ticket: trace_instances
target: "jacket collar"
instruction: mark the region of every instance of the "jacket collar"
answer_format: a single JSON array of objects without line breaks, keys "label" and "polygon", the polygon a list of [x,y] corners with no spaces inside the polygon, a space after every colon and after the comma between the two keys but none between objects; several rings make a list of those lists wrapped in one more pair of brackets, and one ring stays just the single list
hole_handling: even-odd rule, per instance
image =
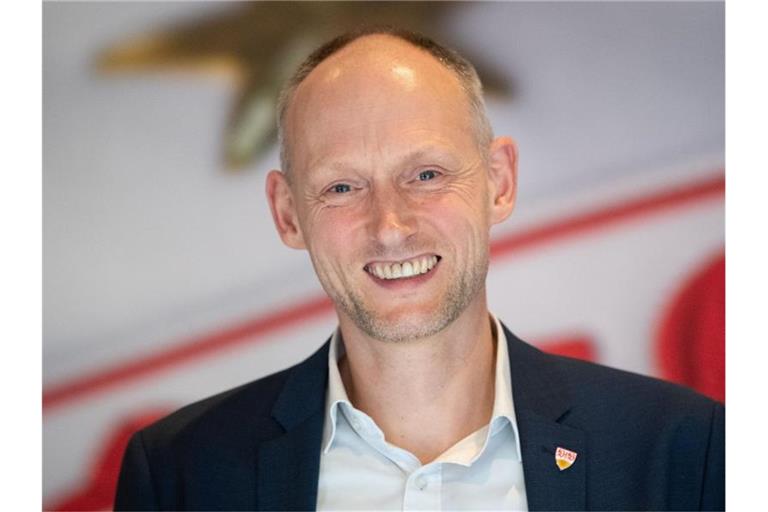
[{"label": "jacket collar", "polygon": [[281,392],[272,409],[272,416],[286,431],[290,431],[307,419],[316,414],[318,409],[322,409],[324,405],[328,374],[328,354],[330,343],[330,338],[313,354],[303,362],[291,369]]},{"label": "jacket collar", "polygon": [[[563,377],[554,364],[553,356],[545,354],[520,340],[504,326],[508,343],[513,394],[521,445],[526,494],[529,510],[584,510],[586,506],[586,468],[587,458],[585,432],[569,425],[567,420],[572,404],[568,387]],[[576,459],[570,467],[560,470],[556,463],[555,455],[558,447],[576,453]]]},{"label": "jacket collar", "polygon": [[327,379],[328,341],[322,347],[306,360],[290,370],[272,410],[272,416],[285,431],[283,435],[261,443],[257,448],[257,510],[315,510],[319,475],[320,449],[323,426],[323,409]]}]

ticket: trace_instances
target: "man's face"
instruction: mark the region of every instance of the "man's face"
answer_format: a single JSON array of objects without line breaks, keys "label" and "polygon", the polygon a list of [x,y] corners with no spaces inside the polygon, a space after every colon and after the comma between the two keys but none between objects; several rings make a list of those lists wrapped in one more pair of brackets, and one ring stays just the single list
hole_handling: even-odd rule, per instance
[{"label": "man's face", "polygon": [[486,160],[478,147],[467,99],[456,77],[428,54],[387,36],[372,36],[356,41],[318,66],[298,88],[287,114],[287,136],[291,142],[291,193],[298,229],[296,246],[306,246],[322,286],[333,300],[343,321],[345,316],[372,338],[391,341],[421,338],[441,331],[473,304],[485,303],[484,283],[488,266],[493,184],[489,177]]}]

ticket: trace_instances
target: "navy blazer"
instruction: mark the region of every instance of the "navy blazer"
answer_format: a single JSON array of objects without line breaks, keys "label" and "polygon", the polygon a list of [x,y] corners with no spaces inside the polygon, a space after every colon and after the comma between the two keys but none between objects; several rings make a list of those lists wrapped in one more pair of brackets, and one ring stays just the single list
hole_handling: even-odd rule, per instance
[{"label": "navy blazer", "polygon": [[[514,406],[520,435],[526,492],[529,510],[724,510],[724,406],[687,389],[665,382],[577,360],[546,354],[518,339],[504,327],[509,347]],[[329,342],[298,365],[183,408],[135,434],[126,449],[118,485],[115,510],[314,510],[316,505],[327,376]],[[562,471],[555,464],[555,448],[562,447],[579,454],[571,467]]]}]

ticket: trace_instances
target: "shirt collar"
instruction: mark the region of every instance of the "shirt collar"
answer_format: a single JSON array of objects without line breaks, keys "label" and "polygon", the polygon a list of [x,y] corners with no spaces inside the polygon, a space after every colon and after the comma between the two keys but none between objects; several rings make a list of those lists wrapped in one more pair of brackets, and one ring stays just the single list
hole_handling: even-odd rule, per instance
[{"label": "shirt collar", "polygon": [[341,337],[339,328],[337,328],[334,333],[331,340],[329,349],[328,374],[328,389],[326,401],[326,410],[327,418],[330,422],[330,428],[324,428],[323,452],[327,453],[335,437],[337,422],[337,413],[340,403],[352,408],[351,402],[350,402],[339,371],[338,362],[345,353],[345,349]]},{"label": "shirt collar", "polygon": [[[488,427],[490,431],[486,439],[486,445],[489,438],[501,430],[508,423],[512,426],[519,459],[521,452],[520,443],[514,408],[511,379],[511,374],[506,336],[500,322],[496,316],[490,314],[495,330],[496,348],[494,401],[491,419]],[[334,332],[330,343],[328,367],[329,371],[328,390],[326,401],[326,412],[331,428],[324,428],[323,450],[326,454],[333,443],[336,434],[338,409],[343,406],[347,415],[359,412],[350,402],[339,371],[338,362],[345,353],[345,348],[338,327]],[[443,455],[447,456],[451,449]]]}]

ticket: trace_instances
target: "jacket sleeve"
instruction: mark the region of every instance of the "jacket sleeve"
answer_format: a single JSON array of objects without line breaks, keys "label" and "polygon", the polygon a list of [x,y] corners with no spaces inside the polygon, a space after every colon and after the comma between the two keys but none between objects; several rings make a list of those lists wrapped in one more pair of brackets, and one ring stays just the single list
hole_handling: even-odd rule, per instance
[{"label": "jacket sleeve", "polygon": [[725,510],[725,414],[724,407],[716,402],[714,409],[704,476],[701,504],[701,510]]},{"label": "jacket sleeve", "polygon": [[133,510],[159,510],[153,486],[150,467],[141,432],[137,432],[131,438],[127,446],[123,459],[117,487],[114,507],[114,511]]}]

